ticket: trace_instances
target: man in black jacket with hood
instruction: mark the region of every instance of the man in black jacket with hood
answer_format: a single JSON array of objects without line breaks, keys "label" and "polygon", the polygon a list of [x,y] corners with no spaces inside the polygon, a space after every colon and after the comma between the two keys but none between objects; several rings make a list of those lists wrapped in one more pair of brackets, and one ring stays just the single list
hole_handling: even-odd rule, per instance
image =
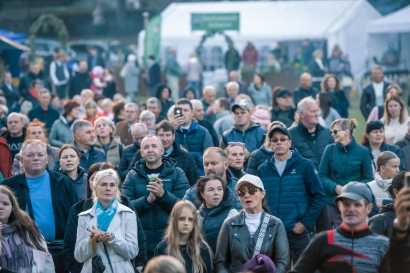
[{"label": "man in black jacket with hood", "polygon": [[147,255],[148,259],[153,257],[156,246],[162,239],[165,230],[168,224],[169,215],[173,207],[184,195],[189,186],[188,180],[182,170],[176,166],[175,160],[168,158],[163,158],[164,149],[160,140],[155,136],[149,135],[142,140],[140,151],[143,159],[139,160],[127,176],[123,186],[123,194],[127,196],[130,200],[141,220],[143,230],[146,237]]},{"label": "man in black jacket with hood", "polygon": [[[199,177],[199,174],[197,170],[197,166],[192,156],[184,149],[179,146],[175,141],[175,130],[171,122],[164,120],[156,125],[156,132],[157,136],[161,141],[164,148],[164,152],[163,157],[168,157],[173,159],[177,162],[176,166],[183,170],[191,186],[195,185],[195,184]],[[131,163],[128,168],[127,173],[134,167],[136,162],[142,158],[140,151],[137,151]]]}]

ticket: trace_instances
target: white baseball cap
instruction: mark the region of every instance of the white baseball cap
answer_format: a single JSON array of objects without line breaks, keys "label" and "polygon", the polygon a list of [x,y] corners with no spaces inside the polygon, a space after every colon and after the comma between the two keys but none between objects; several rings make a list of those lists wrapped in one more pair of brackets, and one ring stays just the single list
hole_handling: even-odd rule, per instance
[{"label": "white baseball cap", "polygon": [[260,178],[257,176],[249,174],[245,174],[238,182],[235,187],[236,192],[240,187],[242,185],[248,183],[254,185],[254,186],[263,190],[264,190],[264,186]]}]

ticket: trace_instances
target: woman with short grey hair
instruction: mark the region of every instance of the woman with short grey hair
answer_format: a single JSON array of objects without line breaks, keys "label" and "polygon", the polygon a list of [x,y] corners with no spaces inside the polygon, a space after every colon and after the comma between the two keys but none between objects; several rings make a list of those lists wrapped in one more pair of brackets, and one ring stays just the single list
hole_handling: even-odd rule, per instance
[{"label": "woman with short grey hair", "polygon": [[104,151],[105,154],[108,161],[117,166],[119,165],[122,154],[124,147],[120,140],[119,136],[114,136],[116,127],[114,123],[107,117],[100,117],[95,121],[94,128],[97,138],[94,147],[98,148]]}]

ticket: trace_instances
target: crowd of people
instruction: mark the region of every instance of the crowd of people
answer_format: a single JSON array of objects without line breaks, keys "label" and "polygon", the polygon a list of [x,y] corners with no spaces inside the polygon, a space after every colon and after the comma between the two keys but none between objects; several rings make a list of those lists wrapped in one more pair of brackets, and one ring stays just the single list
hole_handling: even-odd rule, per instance
[{"label": "crowd of people", "polygon": [[[358,125],[356,119],[348,119],[349,100],[341,86],[338,74],[324,74],[317,90],[314,85],[315,76],[305,72],[300,75],[300,86],[291,92],[281,85],[272,89],[266,82],[263,73],[256,73],[250,86],[240,80],[236,70],[229,72],[229,80],[221,91],[211,86],[200,87],[198,78],[190,76],[190,86],[181,97],[175,78],[180,71],[174,67],[167,66],[166,83],[149,81],[151,97],[138,104],[133,101],[138,91],[138,81],[127,80],[127,75],[139,74],[135,55],[129,54],[122,73],[128,100],[118,93],[107,90],[111,72],[101,67],[98,54],[92,53],[88,62],[82,61],[75,76],[63,65],[63,52],[59,50],[50,66],[50,78],[54,89],[50,89],[48,78],[33,62],[17,87],[12,84],[10,73],[4,73],[2,89],[4,96],[0,102],[0,117],[3,128],[0,140],[0,221],[1,235],[0,272],[167,272],[233,272],[405,272],[409,265],[410,235],[410,189],[405,187],[405,170],[410,171],[410,119],[401,99],[403,92],[398,85],[385,82],[382,69],[375,66],[372,71],[372,83],[363,90],[360,107],[367,122],[362,142],[352,135]],[[192,55],[190,61],[192,71],[201,69],[196,56]],[[159,65],[150,56],[149,69]],[[320,60],[322,52],[312,51],[313,57]],[[254,59],[249,46],[247,58]],[[25,103],[36,107],[28,111]],[[65,102],[60,110],[60,98]]]}]

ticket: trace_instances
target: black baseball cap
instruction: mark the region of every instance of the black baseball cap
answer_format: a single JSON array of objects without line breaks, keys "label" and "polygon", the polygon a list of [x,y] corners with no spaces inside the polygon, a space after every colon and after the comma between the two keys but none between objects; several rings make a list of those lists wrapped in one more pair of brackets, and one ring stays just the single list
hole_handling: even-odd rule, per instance
[{"label": "black baseball cap", "polygon": [[269,132],[269,138],[271,138],[274,133],[278,131],[279,131],[286,135],[290,138],[290,137],[289,133],[287,129],[281,126],[278,126],[274,128]]},{"label": "black baseball cap", "polygon": [[367,185],[366,183],[358,182],[349,182],[349,183],[342,187],[342,193],[337,196],[333,201],[337,202],[344,198],[357,201],[363,198],[367,199],[371,204],[372,198],[372,193],[370,189]]},{"label": "black baseball cap", "polygon": [[277,95],[278,98],[281,98],[286,96],[289,95],[291,96],[292,95],[290,91],[285,89],[281,90],[280,90]]}]

